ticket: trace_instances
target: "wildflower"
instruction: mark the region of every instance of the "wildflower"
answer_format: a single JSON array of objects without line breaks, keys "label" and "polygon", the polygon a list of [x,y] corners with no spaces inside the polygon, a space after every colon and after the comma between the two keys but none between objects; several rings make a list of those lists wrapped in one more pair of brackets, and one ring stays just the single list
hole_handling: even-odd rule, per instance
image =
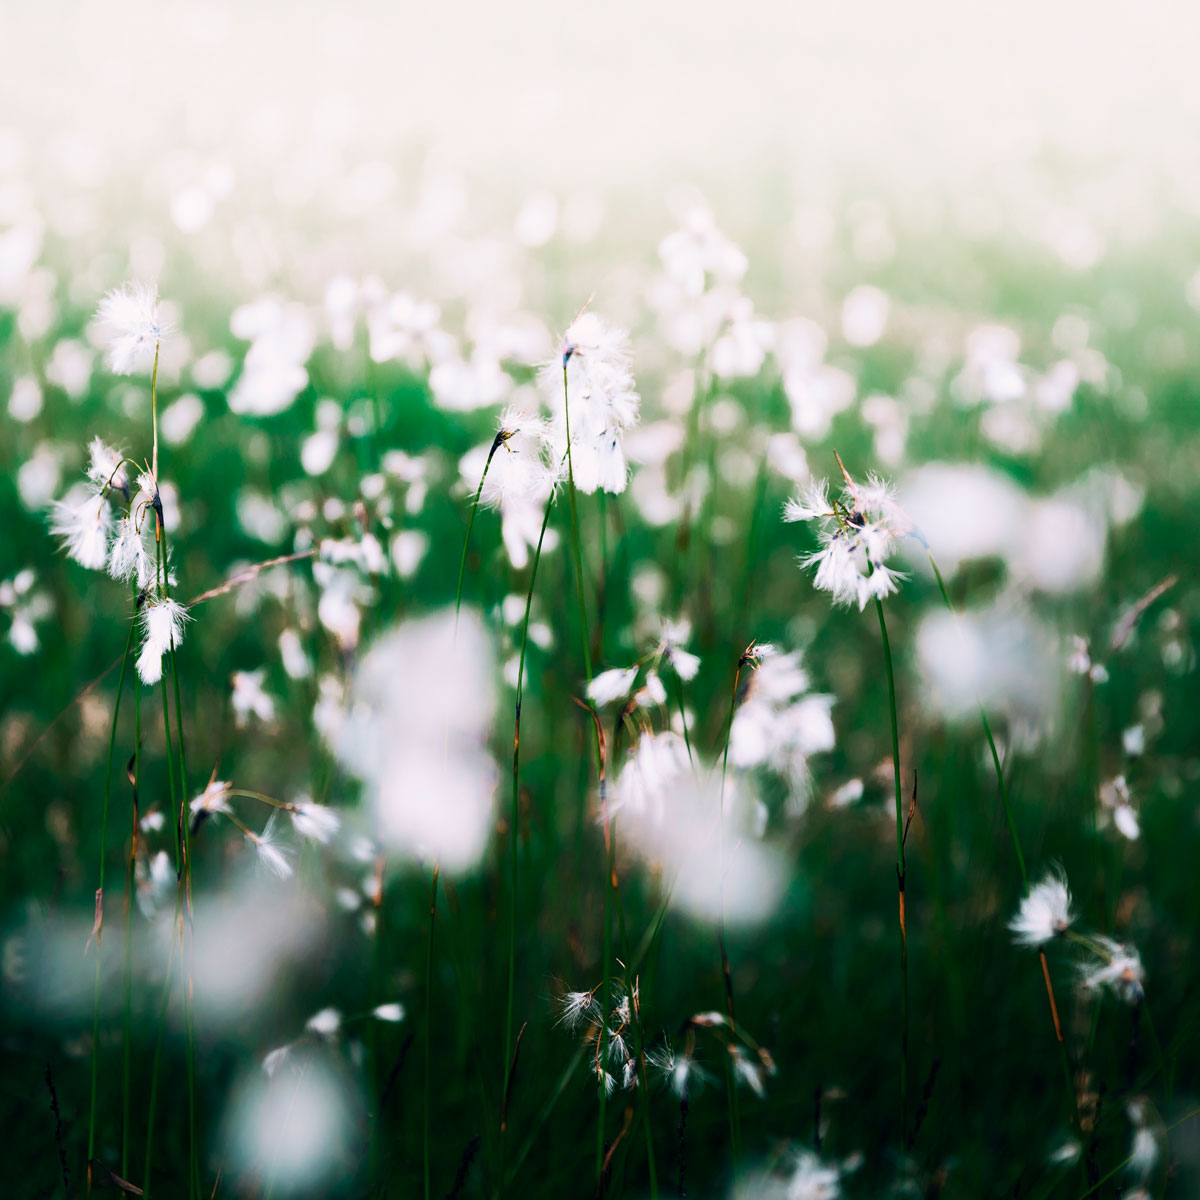
[{"label": "wildflower", "polygon": [[144,590],[154,578],[156,573],[156,563],[145,544],[144,538],[135,518],[129,513],[121,518],[118,535],[113,541],[109,551],[108,572],[112,578],[126,581],[133,580],[139,590]]},{"label": "wildflower", "polygon": [[275,700],[264,690],[265,668],[252,671],[234,671],[231,676],[232,690],[231,699],[237,726],[241,728],[245,727],[252,716],[265,723],[271,722],[275,716]]},{"label": "wildflower", "polygon": [[673,669],[678,678],[686,682],[694,679],[699,669],[701,661],[699,657],[683,649],[683,645],[691,638],[691,625],[687,620],[666,623],[655,654]]},{"label": "wildflower", "polygon": [[594,677],[587,689],[587,697],[598,707],[603,707],[628,696],[638,673],[638,667],[625,668],[613,668],[605,671]]},{"label": "wildflower", "polygon": [[261,834],[255,834],[247,829],[246,835],[257,853],[259,861],[266,870],[280,880],[287,880],[293,873],[293,868],[286,848],[279,843],[276,827],[277,812],[273,812]]},{"label": "wildflower", "polygon": [[170,331],[170,327],[159,319],[157,287],[138,283],[128,283],[112,291],[101,301],[96,316],[108,339],[108,362],[114,374],[127,375],[152,365],[159,340]]},{"label": "wildflower", "polygon": [[262,1069],[268,1078],[272,1078],[286,1059],[292,1048],[290,1044],[276,1048],[265,1055],[262,1061]]},{"label": "wildflower", "polygon": [[[570,467],[576,488],[589,495],[599,489],[617,495],[626,489],[628,471],[622,443],[623,433],[638,420],[640,401],[632,376],[627,332],[605,324],[596,314],[588,312],[577,317],[562,338],[561,360],[545,365],[541,375],[541,384],[556,413],[553,431],[554,456],[560,460],[567,455],[568,399],[570,434]],[[563,373],[567,377],[564,397]]]},{"label": "wildflower", "polygon": [[340,817],[328,807],[305,800],[292,805],[289,810],[297,834],[323,845],[327,844],[340,827]]},{"label": "wildflower", "polygon": [[230,814],[229,795],[233,785],[229,782],[215,779],[215,772],[203,792],[191,800],[189,807],[192,817],[192,831],[194,832],[205,818],[218,814]]},{"label": "wildflower", "polygon": [[144,639],[142,651],[137,660],[137,670],[143,682],[149,685],[158,682],[162,675],[162,658],[169,651],[178,647],[181,642],[184,625],[188,617],[187,610],[174,599],[167,597],[157,597],[148,601],[142,611],[142,618]]},{"label": "wildflower", "polygon": [[[480,502],[490,507],[501,506],[507,497],[542,499],[558,473],[547,463],[547,451],[550,444],[550,427],[544,417],[511,405],[501,413],[498,431],[490,448],[491,459],[480,495]],[[483,470],[481,465],[474,473],[477,478]]]},{"label": "wildflower", "polygon": [[685,739],[672,731],[645,733],[639,738],[617,777],[609,807],[610,814],[625,808],[652,818],[660,818],[669,795],[682,776],[689,770],[690,763]]},{"label": "wildflower", "polygon": [[1116,942],[1106,937],[1098,936],[1094,940],[1094,947],[1100,959],[1098,965],[1082,967],[1081,982],[1086,990],[1095,990],[1107,985],[1115,996],[1126,1003],[1139,1004],[1144,998],[1144,968],[1136,948]]},{"label": "wildflower", "polygon": [[374,1019],[386,1022],[393,1023],[402,1021],[406,1015],[404,1007],[400,1003],[394,1002],[377,1006],[371,1014]]},{"label": "wildflower", "polygon": [[842,1172],[840,1168],[827,1165],[815,1154],[810,1151],[802,1149],[793,1153],[787,1188],[787,1200],[839,1200],[842,1194],[840,1182]]},{"label": "wildflower", "polygon": [[160,851],[149,860],[148,866],[140,855],[135,862],[136,899],[142,913],[149,921],[154,918],[166,896],[176,882],[176,875],[166,851]]},{"label": "wildflower", "polygon": [[1137,815],[1131,803],[1131,793],[1124,775],[1115,778],[1101,785],[1099,793],[1103,823],[1112,822],[1123,836],[1132,841],[1140,836],[1140,827]]},{"label": "wildflower", "polygon": [[1022,901],[1018,912],[1008,926],[1018,944],[1037,948],[1066,930],[1075,918],[1071,908],[1071,897],[1064,875],[1051,871],[1029,893]]},{"label": "wildflower", "polygon": [[831,712],[834,701],[831,695],[808,693],[810,682],[799,651],[783,654],[771,647],[757,646],[754,651],[759,665],[750,680],[744,700],[735,715],[730,729],[729,754],[734,765],[745,768],[762,766],[779,775],[788,782],[795,797],[802,799],[806,796],[810,777],[808,762],[811,755],[832,749],[835,741]]},{"label": "wildflower", "polygon": [[123,456],[109,446],[99,437],[95,437],[89,444],[89,465],[86,473],[93,486],[100,492],[110,489],[123,493],[128,500],[129,487]]},{"label": "wildflower", "polygon": [[1148,1180],[1156,1165],[1159,1157],[1159,1142],[1150,1126],[1150,1110],[1146,1100],[1134,1099],[1127,1106],[1127,1114],[1134,1128],[1134,1135],[1127,1167],[1130,1174],[1137,1175],[1144,1182]]},{"label": "wildflower", "polygon": [[709,1081],[709,1076],[688,1053],[677,1054],[668,1041],[661,1046],[648,1048],[646,1052],[646,1062],[648,1069],[656,1072],[680,1099],[687,1098],[692,1087],[702,1085]]},{"label": "wildflower", "polygon": [[310,1017],[305,1026],[306,1030],[319,1036],[329,1038],[337,1034],[341,1026],[341,1016],[338,1010],[332,1007],[327,1007]]},{"label": "wildflower", "polygon": [[855,484],[848,475],[841,499],[830,500],[825,482],[812,482],[800,496],[789,501],[784,508],[784,521],[822,521],[818,536],[822,548],[800,560],[804,567],[815,566],[814,586],[831,593],[835,605],[856,603],[862,611],[871,599],[881,600],[896,591],[904,575],[887,567],[884,561],[899,538],[912,532],[912,524],[895,502],[890,485],[874,476],[864,484]]},{"label": "wildflower", "polygon": [[751,1062],[738,1044],[731,1044],[727,1047],[733,1064],[735,1080],[740,1084],[748,1087],[761,1099],[765,1098],[764,1068],[761,1064]]},{"label": "wildflower", "polygon": [[109,538],[112,526],[112,517],[106,498],[89,489],[86,499],[69,499],[55,503],[51,532],[61,539],[68,556],[85,568],[95,570],[103,568],[108,560]]},{"label": "wildflower", "polygon": [[569,991],[559,999],[559,1024],[565,1025],[568,1030],[573,1031],[585,1022],[596,1019],[600,1014],[600,1006],[595,997],[595,992]]}]

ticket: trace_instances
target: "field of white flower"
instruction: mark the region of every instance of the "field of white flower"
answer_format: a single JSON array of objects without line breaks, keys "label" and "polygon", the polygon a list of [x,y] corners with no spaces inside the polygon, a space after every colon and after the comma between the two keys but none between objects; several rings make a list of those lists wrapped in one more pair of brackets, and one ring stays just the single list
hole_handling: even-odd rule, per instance
[{"label": "field of white flower", "polygon": [[1189,1197],[1200,1191],[1200,720],[1196,700],[1200,445],[1200,232],[1186,204],[1163,204],[1139,233],[1074,216],[1052,168],[1019,197],[931,210],[857,185],[819,202],[787,193],[751,219],[729,188],[673,190],[650,218],[614,190],[541,187],[516,196],[428,160],[403,183],[329,132],[275,149],[289,170],[269,180],[218,156],[174,152],[148,196],[122,209],[84,146],[37,156],[15,131],[0,136],[0,1006],[4,1196],[473,1197]]}]

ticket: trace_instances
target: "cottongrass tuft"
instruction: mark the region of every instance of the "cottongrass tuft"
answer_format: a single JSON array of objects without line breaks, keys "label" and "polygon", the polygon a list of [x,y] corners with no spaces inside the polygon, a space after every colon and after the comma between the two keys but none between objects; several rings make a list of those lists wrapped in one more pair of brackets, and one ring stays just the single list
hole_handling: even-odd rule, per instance
[{"label": "cottongrass tuft", "polygon": [[1062,869],[1051,869],[1041,882],[1034,886],[1022,901],[1017,914],[1007,925],[1018,944],[1033,947],[1040,947],[1069,928],[1075,918],[1071,905],[1072,899]]},{"label": "cottongrass tuft", "polygon": [[142,610],[143,638],[143,648],[137,660],[138,675],[147,686],[159,682],[162,676],[162,660],[167,653],[181,645],[184,626],[190,615],[185,607],[171,597],[156,597],[147,601]]},{"label": "cottongrass tuft", "polygon": [[157,286],[133,281],[111,291],[100,302],[96,315],[98,322],[108,341],[107,353],[109,365],[114,374],[127,375],[151,367],[158,342],[171,331],[171,326],[159,318]]}]

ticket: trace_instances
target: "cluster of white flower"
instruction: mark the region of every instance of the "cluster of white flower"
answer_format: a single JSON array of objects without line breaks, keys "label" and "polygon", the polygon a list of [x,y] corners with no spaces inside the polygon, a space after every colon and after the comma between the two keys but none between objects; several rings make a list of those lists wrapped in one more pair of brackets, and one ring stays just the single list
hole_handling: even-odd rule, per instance
[{"label": "cluster of white flower", "polygon": [[598,315],[586,311],[576,318],[563,336],[560,357],[544,366],[540,375],[541,385],[555,417],[552,428],[554,452],[558,459],[567,458],[569,425],[569,468],[577,490],[589,494],[601,490],[615,495],[624,492],[628,481],[628,467],[623,445],[624,432],[638,421],[640,401],[632,374],[627,332],[606,324]]},{"label": "cluster of white flower", "polygon": [[610,1001],[607,1022],[603,1002],[596,997],[604,985],[598,985],[589,992],[566,992],[558,1001],[559,1023],[574,1033],[581,1033],[585,1044],[590,1048],[591,1069],[601,1090],[608,1096],[618,1089],[632,1090],[638,1087],[642,1034],[638,984],[629,989],[622,981],[613,979],[609,986]]},{"label": "cluster of white flower", "polygon": [[[279,879],[288,879],[293,873],[292,858],[294,851],[279,836],[278,817],[285,812],[291,820],[296,835],[319,845],[328,845],[342,825],[339,815],[329,807],[314,803],[307,795],[292,801],[275,800],[260,793],[235,790],[229,781],[217,780],[215,770],[204,790],[189,801],[190,826],[193,835],[207,819],[222,815],[238,828],[255,852],[260,865],[270,874]],[[273,809],[262,832],[255,832],[238,818],[230,802],[235,797],[257,800]]]},{"label": "cluster of white flower", "polygon": [[36,627],[37,623],[49,616],[52,606],[49,596],[36,587],[36,574],[32,568],[24,568],[11,579],[0,582],[0,609],[8,611],[10,622],[8,639],[14,650],[24,657],[36,652],[40,645]]},{"label": "cluster of white flower", "polygon": [[810,780],[809,759],[813,754],[830,751],[836,742],[831,715],[834,696],[810,692],[810,678],[802,663],[802,652],[782,653],[768,643],[753,646],[746,661],[755,665],[743,700],[734,716],[729,735],[729,761],[743,769],[764,767],[786,780],[795,800],[802,804],[807,795]]},{"label": "cluster of white flower", "polygon": [[[265,1054],[261,1062],[262,1070],[269,1078],[274,1077],[281,1067],[292,1059],[293,1054],[302,1041],[334,1042],[342,1031],[347,1019],[336,1007],[327,1007],[314,1014],[305,1022],[304,1033],[300,1038],[279,1046]],[[406,1011],[403,1005],[397,1002],[390,1002],[378,1006],[358,1019],[377,1020],[386,1023],[397,1023],[405,1019]]]},{"label": "cluster of white flower", "polygon": [[865,485],[855,484],[847,474],[842,496],[831,500],[825,480],[811,482],[801,495],[786,502],[784,521],[818,521],[821,549],[801,559],[803,567],[816,566],[815,587],[830,592],[834,604],[857,604],[861,612],[872,599],[881,600],[895,592],[904,575],[884,565],[899,539],[914,532],[912,523],[896,503],[889,484],[872,476]]},{"label": "cluster of white flower", "polygon": [[[106,569],[112,578],[134,584],[138,590],[143,644],[136,664],[143,683],[156,684],[162,677],[162,658],[179,646],[189,612],[169,595],[168,586],[173,582],[162,536],[164,512],[155,463],[130,482],[130,461],[96,437],[90,444],[86,481],[53,506],[52,531],[61,539],[69,557],[88,569]],[[128,284],[108,294],[100,304],[96,320],[109,341],[109,364],[115,373],[128,374],[157,362],[158,345],[170,327],[159,319],[157,289],[145,284]],[[119,500],[122,511],[118,521],[114,519],[111,502]],[[146,541],[153,534],[154,552]]]},{"label": "cluster of white flower", "polygon": [[152,367],[161,339],[171,332],[171,326],[159,317],[157,287],[136,282],[126,284],[108,293],[101,302],[97,314],[97,320],[108,342],[108,363],[114,374],[126,375]]},{"label": "cluster of white flower", "polygon": [[1079,965],[1079,981],[1084,990],[1093,991],[1107,987],[1116,997],[1129,1004],[1139,1004],[1144,996],[1144,970],[1137,949],[1099,934],[1076,933],[1072,928],[1075,918],[1070,893],[1064,873],[1060,869],[1050,871],[1023,899],[1016,915],[1008,924],[1017,944],[1040,949],[1055,938],[1068,938],[1092,957]]},{"label": "cluster of white flower", "polygon": [[446,871],[468,870],[483,853],[491,828],[491,809],[498,773],[487,748],[496,702],[493,642],[475,612],[464,609],[456,625],[453,611],[403,623],[377,639],[357,665],[344,708],[335,706],[322,715],[323,731],[342,763],[363,780],[382,844],[392,851],[439,861]]},{"label": "cluster of white flower", "polygon": [[[545,507],[566,466],[560,455],[556,456],[550,424],[533,405],[528,409],[511,404],[500,413],[497,431],[492,441],[473,448],[460,460],[459,469],[464,486],[472,490],[479,488],[479,503],[500,510],[502,538],[512,566],[519,571],[529,564],[529,550],[536,548],[542,532]],[[547,529],[542,550],[551,550],[557,542],[557,531]]]}]

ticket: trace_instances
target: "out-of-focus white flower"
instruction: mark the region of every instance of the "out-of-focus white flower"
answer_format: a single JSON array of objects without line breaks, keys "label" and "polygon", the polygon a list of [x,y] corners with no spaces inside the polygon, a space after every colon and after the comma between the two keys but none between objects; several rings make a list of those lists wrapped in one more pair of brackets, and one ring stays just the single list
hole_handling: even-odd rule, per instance
[{"label": "out-of-focus white flower", "polygon": [[593,678],[587,689],[587,698],[598,707],[604,707],[619,700],[627,698],[639,673],[637,666],[627,668],[612,668],[602,672]]},{"label": "out-of-focus white flower", "polygon": [[689,757],[684,739],[671,730],[658,733],[646,733],[639,737],[617,776],[609,806],[610,815],[625,809],[657,819],[665,812],[672,790],[689,770]]},{"label": "out-of-focus white flower", "polygon": [[[229,1169],[242,1186],[264,1186],[280,1192],[331,1185],[349,1153],[354,1133],[353,1112],[359,1103],[347,1094],[345,1081],[310,1047],[306,1053],[299,1046],[286,1055],[277,1055],[270,1071],[257,1072],[241,1084],[233,1096],[225,1117],[222,1144],[229,1146]],[[284,1060],[298,1059],[287,1073],[277,1070]]]},{"label": "out-of-focus white flower", "polygon": [[394,853],[439,860],[444,871],[462,871],[475,864],[489,836],[496,769],[485,747],[496,703],[494,651],[477,615],[464,607],[456,628],[453,612],[404,623],[376,641],[359,662],[341,721],[331,724],[329,737],[340,760],[365,782],[367,800],[374,810],[382,843]]},{"label": "out-of-focus white flower", "polygon": [[568,991],[558,1000],[559,1022],[572,1032],[585,1023],[599,1019],[602,1014],[601,1006],[595,997],[595,990],[591,991]]},{"label": "out-of-focus white flower", "polygon": [[396,1023],[402,1021],[406,1014],[404,1006],[397,1002],[393,1002],[380,1005],[373,1009],[371,1014],[374,1019],[390,1023]]},{"label": "out-of-focus white flower", "polygon": [[141,856],[135,862],[136,899],[140,910],[148,920],[153,920],[176,883],[176,873],[166,852],[161,850],[146,862]]},{"label": "out-of-focus white flower", "polygon": [[761,369],[767,353],[774,341],[774,329],[770,322],[755,316],[753,302],[746,296],[738,296],[730,303],[723,330],[711,348],[711,364],[713,372],[722,379],[756,376]]},{"label": "out-of-focus white flower", "polygon": [[1132,946],[1119,943],[1109,938],[1096,935],[1093,940],[1099,963],[1082,966],[1080,978],[1083,987],[1088,990],[1096,990],[1106,986],[1121,1000],[1132,1005],[1142,1002],[1144,995],[1144,969],[1138,951]]},{"label": "out-of-focus white flower", "polygon": [[310,1017],[305,1026],[306,1030],[321,1037],[328,1038],[335,1036],[341,1028],[341,1014],[336,1008],[326,1007]]},{"label": "out-of-focus white flower", "polygon": [[682,648],[691,639],[691,623],[685,620],[665,623],[661,637],[656,650],[656,657],[669,666],[681,680],[688,682],[695,678],[701,664],[701,658]]},{"label": "out-of-focus white flower", "polygon": [[802,1149],[791,1152],[789,1170],[786,1186],[786,1200],[839,1200],[842,1195],[841,1182],[842,1168],[828,1164],[810,1151]]},{"label": "out-of-focus white flower", "polygon": [[36,624],[49,616],[53,609],[49,596],[36,588],[36,573],[30,568],[24,568],[11,579],[0,583],[0,608],[9,612],[10,620],[8,640],[18,654],[25,656],[32,654],[40,647]]},{"label": "out-of-focus white flower", "polygon": [[141,614],[143,629],[143,646],[137,661],[137,670],[144,684],[150,685],[158,682],[162,675],[162,659],[170,651],[178,647],[182,640],[184,625],[190,617],[185,607],[170,597],[152,597],[146,601]]},{"label": "out-of-focus white flower", "polygon": [[191,814],[193,832],[201,819],[214,815],[230,813],[229,794],[233,785],[228,781],[216,780],[215,773],[202,792],[190,801],[189,810]]},{"label": "out-of-focus white flower", "polygon": [[152,366],[159,341],[171,331],[169,325],[159,319],[157,286],[134,282],[125,284],[107,294],[98,307],[97,318],[108,340],[108,360],[111,370],[117,375],[126,375]]},{"label": "out-of-focus white flower", "polygon": [[1113,824],[1123,836],[1130,840],[1136,840],[1140,834],[1140,827],[1137,814],[1132,804],[1132,795],[1125,777],[1121,775],[1102,784],[1099,791],[1102,825]]},{"label": "out-of-focus white flower", "polygon": [[831,750],[835,740],[831,714],[834,699],[831,695],[809,693],[810,682],[799,651],[783,654],[774,652],[774,647],[758,645],[752,648],[759,665],[750,678],[744,698],[732,721],[729,743],[729,760],[741,768],[764,767],[781,776],[789,785],[795,802],[802,804],[806,798],[810,780],[808,761],[813,754]]},{"label": "out-of-focus white flower", "polygon": [[337,813],[325,806],[316,804],[308,800],[293,803],[287,810],[291,816],[297,834],[323,845],[328,844],[340,827],[340,819]]},{"label": "out-of-focus white flower", "polygon": [[1008,924],[1016,943],[1032,947],[1040,947],[1056,936],[1065,932],[1074,920],[1070,894],[1065,877],[1061,872],[1050,871],[1029,893],[1022,901],[1017,914]]},{"label": "out-of-focus white flower", "polygon": [[265,723],[273,722],[275,715],[275,699],[264,691],[265,669],[261,668],[253,671],[233,671],[231,678],[232,689],[231,697],[236,723],[239,728],[246,727],[252,716]]},{"label": "out-of-focus white flower", "polygon": [[286,880],[292,876],[293,868],[290,856],[291,850],[279,842],[276,809],[271,815],[260,835],[247,830],[246,837],[253,847],[259,862],[268,873],[281,880]]},{"label": "out-of-focus white flower", "polygon": [[668,1041],[661,1045],[647,1048],[645,1054],[647,1069],[660,1077],[679,1099],[688,1098],[694,1089],[711,1081],[711,1077],[689,1054],[676,1052]]}]

